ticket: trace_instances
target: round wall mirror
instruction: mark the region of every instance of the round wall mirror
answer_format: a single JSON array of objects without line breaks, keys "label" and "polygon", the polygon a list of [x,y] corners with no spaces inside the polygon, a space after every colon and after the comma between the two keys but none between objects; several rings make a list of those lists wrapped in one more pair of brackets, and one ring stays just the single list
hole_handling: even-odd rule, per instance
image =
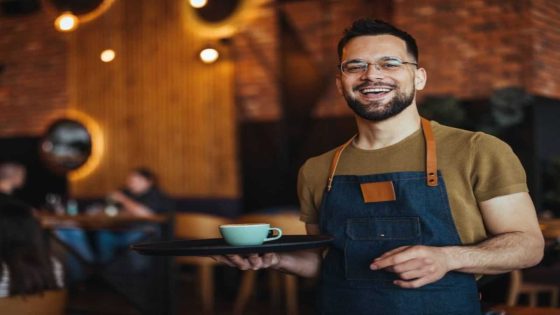
[{"label": "round wall mirror", "polygon": [[247,24],[253,19],[259,16],[259,8],[266,4],[266,0],[215,0],[213,1],[208,1],[207,5],[198,9],[191,6],[188,1],[179,1],[182,7],[183,19],[187,30],[201,37],[216,39],[228,38],[234,35],[240,27]]},{"label": "round wall mirror", "polygon": [[83,15],[90,12],[94,10],[102,4],[104,0],[70,0],[72,1],[64,0],[50,0],[50,2],[54,7],[60,11],[70,11],[76,15]]},{"label": "round wall mirror", "polygon": [[42,0],[48,10],[55,15],[59,15],[60,13],[68,11],[77,16],[81,24],[82,23],[86,23],[91,21],[102,15],[104,13],[111,7],[115,0]]},{"label": "round wall mirror", "polygon": [[76,120],[65,118],[56,121],[49,127],[40,144],[40,149],[41,155],[49,168],[58,173],[65,173],[76,170],[85,164],[92,154],[92,137],[86,126]]},{"label": "round wall mirror", "polygon": [[212,23],[218,23],[225,20],[233,14],[236,10],[239,4],[239,0],[213,0],[206,3],[208,4],[201,8],[193,8],[199,17],[207,22]]}]

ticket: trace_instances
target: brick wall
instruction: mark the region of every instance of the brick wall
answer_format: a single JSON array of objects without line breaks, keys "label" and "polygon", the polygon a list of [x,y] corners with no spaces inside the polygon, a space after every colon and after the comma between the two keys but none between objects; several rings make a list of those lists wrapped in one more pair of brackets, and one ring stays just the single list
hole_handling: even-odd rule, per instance
[{"label": "brick wall", "polygon": [[556,0],[533,0],[530,9],[530,14],[532,42],[531,51],[530,66],[528,90],[535,94],[560,99],[560,2]]},{"label": "brick wall", "polygon": [[462,98],[487,98],[495,89],[510,86],[525,86],[529,78],[525,72],[530,55],[531,36],[527,1],[506,1],[480,0],[464,1],[432,0],[422,1],[400,0],[395,2],[394,23],[411,33],[417,40],[420,52],[420,64],[428,71],[428,80],[427,89],[421,94],[450,94]]},{"label": "brick wall", "polygon": [[523,87],[532,93],[553,98],[560,98],[560,78],[557,74],[560,70],[560,2],[552,0],[525,0],[509,1],[487,0],[457,1],[438,0],[414,1],[410,0],[398,0],[395,7],[394,22],[403,28],[410,31],[417,39],[419,44],[422,64],[427,69],[429,77],[427,89],[422,94],[450,94],[463,98],[486,98],[496,89],[509,86]]},{"label": "brick wall", "polygon": [[64,36],[53,28],[52,17],[46,15],[43,10],[29,15],[13,17],[0,16],[0,64],[3,69],[0,73],[0,137],[21,136],[37,136],[41,134],[55,117],[59,117],[68,105],[68,98],[66,76],[67,45]]},{"label": "brick wall", "polygon": [[265,121],[278,120],[281,116],[281,107],[279,93],[279,52],[279,36],[278,21],[275,8],[269,0],[259,11],[259,15],[233,37],[233,54],[236,66],[235,77],[235,87],[238,115],[239,121]]},{"label": "brick wall", "polygon": [[[354,19],[368,15],[387,20],[412,34],[417,39],[420,50],[420,63],[428,71],[428,83],[426,89],[419,94],[420,98],[430,95],[452,95],[465,99],[487,98],[497,89],[514,86],[522,87],[535,94],[553,98],[560,98],[560,43],[560,2],[552,0],[519,0],[511,1],[489,0],[422,0],[393,0],[392,5],[380,10],[379,3],[356,0],[330,2],[330,18],[324,16],[320,2],[294,2],[284,6],[303,38],[308,41],[308,49],[316,62],[325,64],[325,60],[334,60],[336,54],[334,48],[342,30]],[[349,113],[332,83],[324,92],[313,114],[320,117],[345,115]],[[328,41],[321,53],[317,53],[318,42],[326,37]],[[325,75],[325,80],[334,80],[334,73]]]},{"label": "brick wall", "polygon": [[[323,71],[326,87],[313,112],[319,117],[348,115],[349,111],[335,89],[332,64],[336,62],[336,43],[342,31],[353,19],[364,16],[380,17],[390,21],[413,34],[417,38],[420,49],[421,63],[428,71],[428,86],[421,96],[451,94],[461,98],[486,98],[496,89],[508,86],[521,86],[535,94],[560,99],[560,33],[560,2],[553,0],[520,0],[510,1],[488,0],[406,0],[380,1],[346,0],[329,2],[319,1],[285,2],[280,5],[268,4],[261,11],[262,15],[235,37],[233,43],[237,60],[236,89],[239,117],[243,120],[277,120],[281,115],[279,84],[276,77],[280,72],[278,60],[278,23],[275,10],[281,9],[296,28],[316,66]],[[0,75],[0,137],[39,135],[51,120],[67,107],[68,97],[66,79],[67,45],[64,35],[53,30],[51,17],[41,11],[30,15],[15,17],[0,16],[0,63],[3,69]]]},{"label": "brick wall", "polygon": [[371,4],[367,4],[360,0],[349,0],[351,1],[327,2],[318,1],[312,2],[295,2],[284,4],[283,9],[293,27],[297,30],[305,49],[311,58],[320,75],[324,85],[322,94],[312,112],[315,117],[348,115],[352,113],[345,104],[343,99],[339,95],[335,85],[336,65],[338,61],[336,50],[338,40],[342,31],[346,27],[358,16],[371,14]]}]

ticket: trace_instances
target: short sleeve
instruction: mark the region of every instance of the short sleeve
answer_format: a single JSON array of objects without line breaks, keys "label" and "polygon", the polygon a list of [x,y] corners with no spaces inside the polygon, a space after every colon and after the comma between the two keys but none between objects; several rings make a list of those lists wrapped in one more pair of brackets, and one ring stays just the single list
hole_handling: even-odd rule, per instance
[{"label": "short sleeve", "polygon": [[306,223],[311,224],[318,224],[318,212],[314,205],[313,199],[312,189],[310,188],[310,184],[305,175],[305,169],[307,163],[300,168],[298,175],[297,187],[297,191],[299,199],[300,207],[300,220]]},{"label": "short sleeve", "polygon": [[471,175],[475,197],[478,202],[485,201],[500,196],[523,192],[528,192],[526,180],[526,174],[520,161],[509,145],[497,138],[483,133],[477,133],[473,140],[472,156]]}]

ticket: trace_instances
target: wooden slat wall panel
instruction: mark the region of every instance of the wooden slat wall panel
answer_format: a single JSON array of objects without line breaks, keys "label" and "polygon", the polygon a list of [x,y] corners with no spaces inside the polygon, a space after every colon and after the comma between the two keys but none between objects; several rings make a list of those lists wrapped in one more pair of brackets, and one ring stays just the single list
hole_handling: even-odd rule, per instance
[{"label": "wooden slat wall panel", "polygon": [[[185,1],[173,0],[158,1],[148,0],[118,0],[104,16],[83,26],[70,35],[69,86],[71,106],[92,116],[100,125],[106,140],[105,153],[98,168],[87,177],[70,183],[72,196],[81,197],[101,196],[121,185],[128,171],[135,166],[148,166],[158,173],[163,188],[172,195],[186,197],[239,197],[233,81],[233,62],[225,58],[212,65],[202,64],[197,58],[198,51],[210,41],[195,36],[183,28],[179,6]],[[99,60],[100,51],[110,47],[117,52],[114,62],[104,63]]]}]

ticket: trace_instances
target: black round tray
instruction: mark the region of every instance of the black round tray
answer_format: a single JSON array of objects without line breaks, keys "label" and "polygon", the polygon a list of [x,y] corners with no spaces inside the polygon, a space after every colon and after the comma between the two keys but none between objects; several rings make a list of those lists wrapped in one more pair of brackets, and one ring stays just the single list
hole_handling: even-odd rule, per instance
[{"label": "black round tray", "polygon": [[268,242],[261,245],[251,246],[232,246],[227,244],[222,238],[216,239],[184,240],[144,243],[131,245],[131,249],[136,251],[140,254],[155,256],[204,256],[234,254],[258,254],[270,252],[284,252],[326,247],[333,241],[333,237],[325,235],[286,235],[277,240]]}]

